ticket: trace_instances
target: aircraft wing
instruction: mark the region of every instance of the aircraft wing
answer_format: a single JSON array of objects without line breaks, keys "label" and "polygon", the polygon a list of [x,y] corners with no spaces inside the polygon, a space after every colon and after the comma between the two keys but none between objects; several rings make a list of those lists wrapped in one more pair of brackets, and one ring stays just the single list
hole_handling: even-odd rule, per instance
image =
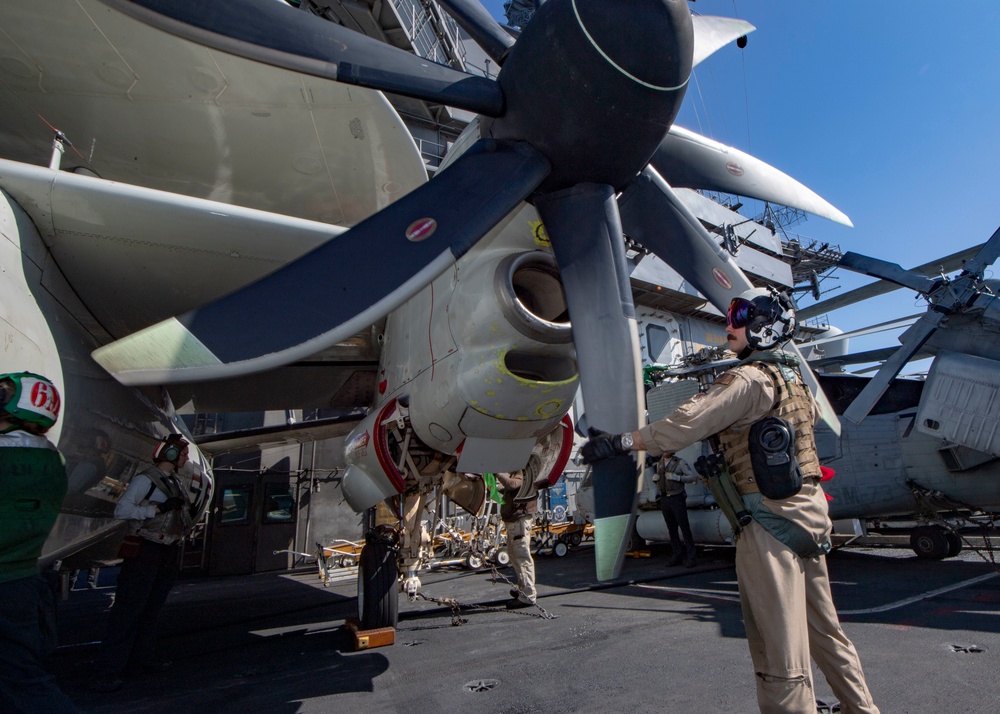
[{"label": "aircraft wing", "polygon": [[83,168],[103,178],[337,225],[352,226],[427,181],[426,169],[408,128],[383,93],[319,78],[230,55],[162,32],[93,0],[5,0],[0,3],[0,78],[0,158],[48,165],[54,131],[59,129],[72,143],[61,159],[63,170]]},{"label": "aircraft wing", "polygon": [[[30,214],[66,279],[97,321],[96,325],[80,311],[96,341],[102,343],[221,296],[267,274],[345,231],[341,227],[0,159],[0,186]],[[183,411],[253,411],[266,409],[355,407],[372,401],[377,359],[367,332],[347,339],[306,360],[255,380],[206,381],[171,389],[173,402]]]},{"label": "aircraft wing", "polygon": [[283,424],[195,436],[195,443],[202,452],[214,457],[223,454],[232,453],[250,449],[297,445],[347,435],[360,421],[365,414],[351,414],[346,416],[324,418],[291,424]]},{"label": "aircraft wing", "polygon": [[341,227],[90,177],[0,159],[0,185],[31,215],[64,275],[109,334],[118,337],[228,293],[271,272],[346,230]]}]

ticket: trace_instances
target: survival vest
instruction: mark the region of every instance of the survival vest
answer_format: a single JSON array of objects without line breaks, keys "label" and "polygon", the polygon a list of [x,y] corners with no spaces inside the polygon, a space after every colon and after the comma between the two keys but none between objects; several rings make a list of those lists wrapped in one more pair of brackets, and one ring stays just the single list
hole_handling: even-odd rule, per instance
[{"label": "survival vest", "polygon": [[[753,354],[745,363],[766,373],[775,387],[775,400],[771,410],[761,418],[777,417],[786,421],[795,429],[795,455],[805,483],[819,484],[821,475],[813,431],[813,408],[811,398],[797,368],[797,358],[780,351],[765,351]],[[729,474],[752,518],[773,536],[801,557],[807,558],[825,554],[831,549],[828,533],[819,542],[802,526],[768,509],[757,486],[752,466],[749,442],[749,429],[738,430],[728,429],[719,434],[719,441],[727,462]],[[821,491],[815,497],[821,499],[825,498]]]},{"label": "survival vest", "polygon": [[[794,364],[794,358],[779,352],[773,353],[754,353],[749,364],[768,375],[775,387],[775,404],[765,417],[772,416],[780,418],[790,423],[794,429],[796,457],[804,479],[819,479],[821,475],[815,445],[813,430],[813,410],[811,398]],[[738,430],[728,429],[719,435],[720,443],[725,454],[730,473],[740,494],[745,495],[759,492],[753,472],[748,438],[749,429]]]},{"label": "survival vest", "polygon": [[[128,520],[127,534],[136,535],[156,543],[171,544],[180,540],[190,532],[194,522],[187,507],[174,511],[168,511],[143,520]],[[169,498],[179,497],[189,501],[175,475],[165,473],[154,465],[141,472],[153,485],[139,505],[156,505],[150,498],[154,490],[158,489]]]}]

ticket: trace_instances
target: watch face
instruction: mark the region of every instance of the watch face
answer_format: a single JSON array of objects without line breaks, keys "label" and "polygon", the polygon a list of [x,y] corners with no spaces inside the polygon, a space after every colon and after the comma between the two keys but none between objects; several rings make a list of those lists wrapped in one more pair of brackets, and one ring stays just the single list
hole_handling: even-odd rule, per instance
[{"label": "watch face", "polygon": [[627,449],[631,449],[633,445],[633,437],[630,432],[626,432],[621,435],[621,443],[623,448]]}]

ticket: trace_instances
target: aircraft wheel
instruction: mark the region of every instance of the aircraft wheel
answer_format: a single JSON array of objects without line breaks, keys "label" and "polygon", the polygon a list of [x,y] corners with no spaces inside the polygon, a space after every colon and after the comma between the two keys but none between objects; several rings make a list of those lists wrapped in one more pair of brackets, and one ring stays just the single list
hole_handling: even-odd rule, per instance
[{"label": "aircraft wheel", "polygon": [[506,550],[498,550],[495,556],[495,562],[499,565],[504,566],[510,563],[510,557]]},{"label": "aircraft wheel", "polygon": [[566,543],[560,540],[555,543],[553,549],[553,554],[558,557],[564,557],[568,552],[568,547]]},{"label": "aircraft wheel", "polygon": [[948,541],[949,548],[948,549],[947,558],[951,558],[957,556],[961,551],[963,547],[963,541],[959,534],[952,531],[947,531],[945,535]]},{"label": "aircraft wheel", "polygon": [[465,566],[470,569],[477,570],[483,567],[483,559],[475,553],[470,552],[464,557]]},{"label": "aircraft wheel", "polygon": [[395,548],[384,542],[374,539],[365,544],[360,555],[358,571],[358,601],[360,629],[365,630],[386,627],[396,627],[398,620],[398,568]]},{"label": "aircraft wheel", "polygon": [[910,545],[918,558],[923,559],[939,560],[948,556],[950,545],[945,532],[942,528],[935,526],[920,526],[915,529],[910,537]]}]

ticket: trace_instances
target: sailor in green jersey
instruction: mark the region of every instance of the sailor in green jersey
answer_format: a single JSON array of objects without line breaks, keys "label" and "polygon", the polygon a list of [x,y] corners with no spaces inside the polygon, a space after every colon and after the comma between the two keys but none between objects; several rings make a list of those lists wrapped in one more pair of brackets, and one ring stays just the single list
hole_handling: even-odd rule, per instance
[{"label": "sailor in green jersey", "polygon": [[28,372],[0,374],[0,482],[4,489],[0,501],[0,711],[9,713],[72,712],[77,710],[43,666],[43,660],[55,647],[55,592],[41,576],[37,563],[44,543],[57,518],[67,487],[65,460],[44,434],[58,421],[61,395],[48,378]]}]

